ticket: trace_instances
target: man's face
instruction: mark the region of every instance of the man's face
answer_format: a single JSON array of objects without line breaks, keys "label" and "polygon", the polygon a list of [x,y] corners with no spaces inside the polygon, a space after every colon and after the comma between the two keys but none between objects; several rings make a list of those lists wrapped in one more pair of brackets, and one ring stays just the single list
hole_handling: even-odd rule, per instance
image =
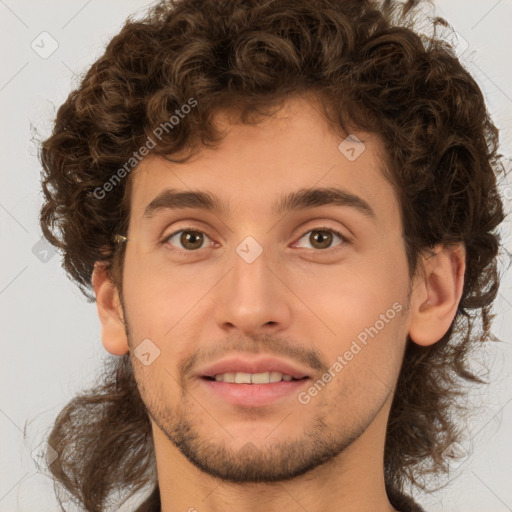
[{"label": "man's face", "polygon": [[[185,164],[174,164],[159,158],[146,158],[134,173],[132,206],[123,276],[123,307],[136,379],[155,431],[163,433],[195,466],[212,475],[232,481],[274,481],[299,475],[339,455],[361,435],[369,435],[372,424],[384,429],[408,333],[408,270],[397,200],[389,183],[382,177],[382,146],[375,137],[359,133],[365,147],[349,141],[338,148],[343,139],[332,133],[316,108],[303,100],[289,101],[279,115],[252,126],[230,124],[225,114],[216,119],[230,131],[217,149],[204,149]],[[336,188],[363,199],[375,214],[349,204],[324,204],[277,212],[275,206],[285,196],[318,188]],[[179,192],[200,191],[216,197],[223,209],[217,212],[196,208],[163,208],[164,200],[145,217],[147,206],[167,188]],[[267,380],[271,377],[281,382],[248,384],[247,378]],[[298,379],[281,381],[279,370]],[[142,358],[132,352],[144,341]],[[233,375],[239,382],[227,382]]]}]

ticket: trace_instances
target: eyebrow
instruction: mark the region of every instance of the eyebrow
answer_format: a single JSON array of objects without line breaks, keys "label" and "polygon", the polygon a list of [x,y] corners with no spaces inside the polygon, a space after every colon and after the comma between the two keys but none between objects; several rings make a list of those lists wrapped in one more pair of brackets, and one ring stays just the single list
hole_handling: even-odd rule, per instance
[{"label": "eyebrow", "polygon": [[[334,187],[327,187],[323,188],[315,188],[301,189],[282,195],[272,208],[272,212],[278,216],[289,212],[324,206],[341,206],[353,208],[372,220],[376,220],[376,215],[374,210],[364,199],[345,190]],[[207,210],[222,216],[227,216],[229,209],[218,197],[208,192],[194,190],[190,191],[181,191],[174,189],[165,189],[152,200],[145,208],[143,218],[150,218],[158,212],[166,210],[192,208]]]}]

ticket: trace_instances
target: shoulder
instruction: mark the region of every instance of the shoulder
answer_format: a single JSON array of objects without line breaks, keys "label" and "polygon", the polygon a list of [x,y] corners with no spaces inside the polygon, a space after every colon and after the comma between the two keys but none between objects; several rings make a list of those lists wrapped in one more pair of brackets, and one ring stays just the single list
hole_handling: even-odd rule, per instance
[{"label": "shoulder", "polygon": [[386,490],[389,500],[393,507],[400,512],[427,512],[409,496],[396,489],[391,488],[387,487]]},{"label": "shoulder", "polygon": [[148,497],[134,512],[161,512],[161,506],[159,488],[160,487],[156,486]]}]

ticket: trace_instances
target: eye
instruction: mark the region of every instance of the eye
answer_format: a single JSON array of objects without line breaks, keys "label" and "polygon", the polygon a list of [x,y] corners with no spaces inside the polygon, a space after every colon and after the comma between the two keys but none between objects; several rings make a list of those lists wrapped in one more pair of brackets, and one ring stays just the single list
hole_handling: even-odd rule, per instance
[{"label": "eye", "polygon": [[[206,239],[210,240],[206,234],[200,231],[189,228],[185,228],[175,232],[168,236],[163,240],[163,244],[167,242],[176,247],[175,243],[181,244],[181,246],[176,249],[188,252],[197,250],[203,248],[203,244]],[[172,239],[176,239],[174,244]],[[211,247],[212,243],[209,244]]]},{"label": "eye", "polygon": [[[162,240],[162,244],[169,244],[178,251],[185,253],[190,253],[208,247],[213,247],[214,243],[206,233],[193,228],[183,228],[167,236]],[[338,238],[340,242],[334,247],[348,243],[348,240],[339,232],[326,227],[318,227],[304,233],[299,240],[295,242],[294,247],[309,235],[306,241],[312,245],[311,249],[324,250],[332,248],[333,241]],[[210,242],[206,243],[208,239]]]},{"label": "eye", "polygon": [[317,249],[322,250],[331,248],[334,237],[337,237],[343,243],[338,245],[343,245],[348,242],[346,238],[338,232],[329,228],[325,227],[320,227],[310,230],[303,234],[297,243],[298,243],[308,235],[307,241],[313,245],[312,249]]}]

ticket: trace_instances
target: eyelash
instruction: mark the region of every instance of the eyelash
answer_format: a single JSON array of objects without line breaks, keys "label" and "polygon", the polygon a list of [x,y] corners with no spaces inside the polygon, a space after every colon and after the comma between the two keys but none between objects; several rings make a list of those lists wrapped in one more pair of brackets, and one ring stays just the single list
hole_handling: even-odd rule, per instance
[{"label": "eyelash", "polygon": [[[205,232],[190,226],[177,230],[170,234],[165,236],[160,243],[165,246],[172,247],[171,251],[187,256],[191,256],[195,255],[207,246],[200,249],[192,250],[180,249],[175,247],[168,243],[168,240],[179,233],[186,232],[190,232],[202,234],[209,238],[210,238]],[[306,231],[296,240],[299,241],[307,234],[315,231],[328,232],[332,233],[340,238],[342,243],[339,245],[334,247],[330,247],[326,249],[309,249],[318,252],[324,252],[342,250],[344,246],[350,243],[346,237],[339,232],[331,228],[324,226],[319,226]]]}]

